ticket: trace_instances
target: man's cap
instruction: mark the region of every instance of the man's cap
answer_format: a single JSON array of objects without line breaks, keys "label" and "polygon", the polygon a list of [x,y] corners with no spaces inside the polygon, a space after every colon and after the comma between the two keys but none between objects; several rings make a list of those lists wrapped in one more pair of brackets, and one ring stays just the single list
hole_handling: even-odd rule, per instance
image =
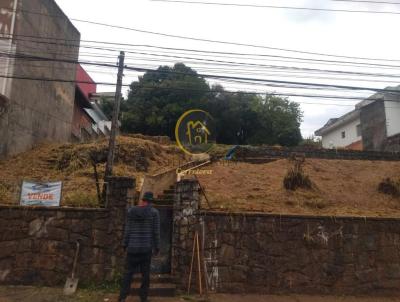
[{"label": "man's cap", "polygon": [[154,197],[152,192],[145,192],[143,196],[142,200],[150,202],[153,202],[154,201]]}]

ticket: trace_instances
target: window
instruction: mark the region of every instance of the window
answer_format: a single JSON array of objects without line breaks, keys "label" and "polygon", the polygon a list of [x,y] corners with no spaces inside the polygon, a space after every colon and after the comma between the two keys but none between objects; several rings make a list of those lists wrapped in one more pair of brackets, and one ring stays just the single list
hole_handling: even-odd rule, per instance
[{"label": "window", "polygon": [[361,135],[361,125],[360,124],[356,126],[357,137],[360,137]]},{"label": "window", "polygon": [[346,136],[345,131],[342,131],[341,133],[341,137],[344,139]]}]

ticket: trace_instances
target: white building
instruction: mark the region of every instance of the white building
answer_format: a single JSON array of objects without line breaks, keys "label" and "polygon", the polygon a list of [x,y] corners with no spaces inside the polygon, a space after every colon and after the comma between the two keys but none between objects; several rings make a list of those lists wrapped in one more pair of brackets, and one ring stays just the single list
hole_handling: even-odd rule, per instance
[{"label": "white building", "polygon": [[395,87],[387,87],[388,92],[377,93],[356,105],[354,110],[338,118],[332,118],[321,128],[315,132],[315,136],[322,136],[322,144],[324,148],[342,148],[358,150],[377,150],[400,151],[400,86]]},{"label": "white building", "polygon": [[339,118],[335,118],[331,119],[320,129],[315,132],[315,135],[322,137],[322,144],[323,148],[349,148],[349,146],[356,145],[357,143],[362,146],[361,128],[360,115],[360,109],[356,109]]}]

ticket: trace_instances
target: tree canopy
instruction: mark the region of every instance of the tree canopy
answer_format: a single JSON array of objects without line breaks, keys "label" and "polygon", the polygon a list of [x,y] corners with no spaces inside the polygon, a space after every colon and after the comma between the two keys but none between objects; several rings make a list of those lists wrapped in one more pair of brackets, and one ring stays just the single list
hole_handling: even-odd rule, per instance
[{"label": "tree canopy", "polygon": [[244,92],[227,92],[221,85],[211,86],[194,70],[181,63],[177,63],[173,67],[161,66],[155,71],[148,72],[131,84],[127,99],[122,106],[122,131],[128,133],[140,133],[148,135],[166,135],[174,139],[174,133],[176,122],[185,111],[192,109],[202,109],[210,113],[216,122],[217,134],[217,142],[224,144],[262,144],[290,146],[299,144],[302,139],[300,131],[300,126],[302,119],[302,113],[298,104],[280,96],[251,94]]}]

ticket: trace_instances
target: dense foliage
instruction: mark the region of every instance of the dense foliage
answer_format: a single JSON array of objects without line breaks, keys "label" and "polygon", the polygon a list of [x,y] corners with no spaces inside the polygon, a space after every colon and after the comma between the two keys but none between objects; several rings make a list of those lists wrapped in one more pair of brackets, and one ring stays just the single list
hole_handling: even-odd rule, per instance
[{"label": "dense foliage", "polygon": [[181,63],[177,63],[174,67],[162,66],[155,71],[148,72],[131,84],[127,100],[123,103],[122,126],[122,131],[128,133],[140,133],[150,135],[166,135],[174,139],[174,131],[177,120],[186,111],[192,109],[203,109],[210,113],[216,121],[217,132],[217,142],[224,144],[262,144],[290,146],[296,145],[301,142],[300,124],[302,119],[302,113],[298,104],[278,96],[268,95],[264,96],[240,92],[234,93],[225,91],[223,87],[219,85],[211,87],[197,72]]}]

